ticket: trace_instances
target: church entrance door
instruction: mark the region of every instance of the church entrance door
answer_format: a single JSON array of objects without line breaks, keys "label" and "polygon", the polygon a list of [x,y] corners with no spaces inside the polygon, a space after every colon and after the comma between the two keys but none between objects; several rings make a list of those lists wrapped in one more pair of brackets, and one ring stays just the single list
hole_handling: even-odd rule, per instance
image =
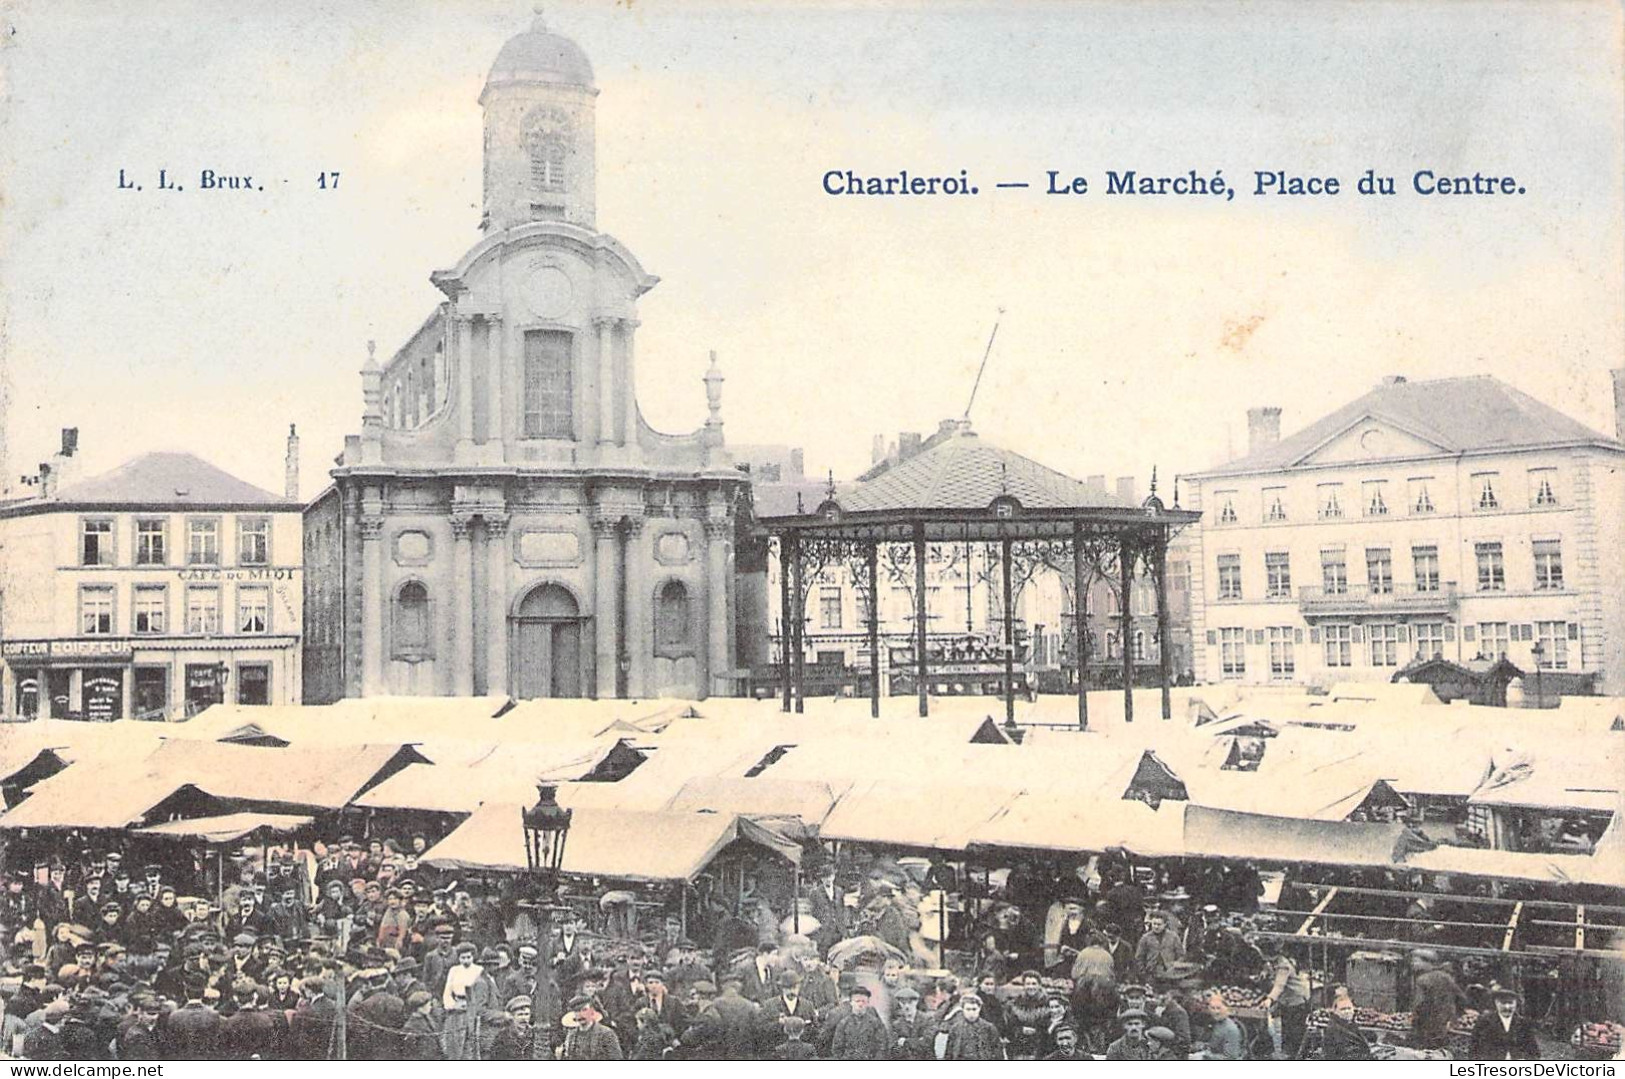
[{"label": "church entrance door", "polygon": [[558,585],[541,585],[531,591],[521,603],[513,621],[514,661],[514,691],[517,698],[576,698],[581,696],[581,617],[574,596]]}]

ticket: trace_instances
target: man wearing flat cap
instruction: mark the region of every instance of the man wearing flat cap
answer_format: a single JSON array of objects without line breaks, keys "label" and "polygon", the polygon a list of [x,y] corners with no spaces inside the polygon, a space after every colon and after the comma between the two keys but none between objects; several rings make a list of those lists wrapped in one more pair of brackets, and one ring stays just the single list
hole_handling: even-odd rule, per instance
[{"label": "man wearing flat cap", "polygon": [[830,1045],[830,1058],[837,1060],[882,1060],[887,1058],[888,1034],[884,1022],[872,1006],[872,993],[866,986],[860,984],[853,987],[849,996],[849,1012],[836,1021]]},{"label": "man wearing flat cap", "polygon": [[1468,1059],[1481,1061],[1538,1060],[1541,1055],[1532,1022],[1521,1013],[1521,998],[1515,990],[1496,984],[1490,990],[1493,1008],[1480,1015],[1472,1031]]},{"label": "man wearing flat cap", "polygon": [[614,1031],[601,1024],[602,1017],[590,997],[578,996],[570,1001],[568,1021],[573,1018],[573,1022],[565,1036],[561,1059],[611,1061],[624,1059],[619,1040]]},{"label": "man wearing flat cap", "polygon": [[1069,1022],[1058,1026],[1051,1034],[1056,1048],[1042,1059],[1048,1061],[1062,1061],[1090,1059],[1089,1055],[1080,1047],[1080,1037],[1076,1027]]},{"label": "man wearing flat cap", "polygon": [[517,994],[506,1002],[503,1016],[497,1020],[497,1032],[492,1044],[489,1060],[535,1060],[536,1037],[532,1023],[533,1013],[532,998],[525,994]]},{"label": "man wearing flat cap", "polygon": [[1122,1035],[1107,1047],[1106,1059],[1120,1061],[1143,1061],[1152,1059],[1152,1050],[1145,1036],[1148,1017],[1146,1012],[1139,1008],[1128,1008],[1119,1013],[1118,1020],[1123,1031]]}]

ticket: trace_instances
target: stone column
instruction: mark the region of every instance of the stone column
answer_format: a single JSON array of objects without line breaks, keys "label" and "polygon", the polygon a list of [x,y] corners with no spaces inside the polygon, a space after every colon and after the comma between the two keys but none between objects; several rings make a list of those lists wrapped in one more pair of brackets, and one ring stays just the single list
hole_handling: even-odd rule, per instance
[{"label": "stone column", "polygon": [[359,527],[362,544],[362,696],[367,697],[380,695],[384,692],[383,681],[383,611],[387,600],[384,592],[381,538],[383,519],[378,513],[368,513],[360,518]]},{"label": "stone column", "polygon": [[598,333],[598,362],[597,366],[599,445],[609,445],[615,442],[616,425],[615,392],[618,370],[614,354],[614,330],[617,319],[609,316],[601,316],[593,320]]},{"label": "stone column", "polygon": [[472,320],[466,316],[453,315],[453,332],[451,336],[454,351],[453,360],[457,381],[458,439],[460,444],[472,445],[474,432],[473,419],[474,391],[473,368],[473,331]]},{"label": "stone column", "polygon": [[619,661],[618,574],[618,549],[619,518],[608,512],[593,516],[592,527],[594,536],[595,600],[595,673],[598,699],[614,699],[617,695],[617,677]]},{"label": "stone column", "polygon": [[457,696],[473,695],[474,638],[472,590],[473,574],[471,530],[472,518],[462,514],[451,517],[453,541],[453,576],[450,602],[445,607],[452,631],[452,693]]},{"label": "stone column", "polygon": [[486,596],[488,625],[487,638],[487,694],[502,695],[509,693],[508,676],[508,571],[510,560],[506,541],[508,518],[500,515],[484,515],[484,524],[487,565],[487,581]]},{"label": "stone column", "polygon": [[640,324],[636,319],[619,319],[621,334],[621,381],[624,399],[624,432],[619,444],[636,448],[638,440],[638,411],[635,376],[634,330]]},{"label": "stone column", "polygon": [[502,325],[499,319],[487,314],[484,318],[487,332],[486,379],[487,413],[486,442],[502,445],[506,438],[503,407],[505,384],[503,367]]},{"label": "stone column", "polygon": [[652,657],[652,601],[648,591],[648,564],[650,560],[647,547],[644,517],[641,512],[627,516],[626,541],[626,645],[629,662],[627,693],[632,699],[648,696],[649,674]]},{"label": "stone column", "polygon": [[730,575],[729,545],[732,529],[730,519],[725,516],[712,516],[703,521],[707,545],[707,578],[706,585],[708,624],[706,676],[701,688],[703,694],[730,695],[728,673],[732,667],[729,634],[729,614],[728,587]]}]

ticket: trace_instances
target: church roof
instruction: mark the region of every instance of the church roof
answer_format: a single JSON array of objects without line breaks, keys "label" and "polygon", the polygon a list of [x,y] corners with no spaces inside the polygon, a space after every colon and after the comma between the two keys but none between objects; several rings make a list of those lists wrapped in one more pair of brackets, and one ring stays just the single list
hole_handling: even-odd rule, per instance
[{"label": "church roof", "polygon": [[982,511],[1001,496],[1014,498],[1026,509],[1052,509],[1086,507],[1124,507],[1130,504],[1021,455],[987,443],[962,424],[933,445],[928,442],[918,454],[875,474],[836,499],[843,511],[854,513],[903,510],[943,510]]},{"label": "church roof", "polygon": [[585,52],[570,39],[548,31],[544,20],[539,14],[531,28],[509,40],[500,51],[489,73],[486,86],[504,82],[540,82],[579,86],[590,88],[594,82],[593,68]]},{"label": "church roof", "polygon": [[1556,445],[1595,444],[1620,450],[1621,444],[1489,375],[1410,382],[1402,380],[1385,383],[1283,440],[1198,475],[1219,476],[1285,469],[1300,463],[1322,445],[1364,419],[1388,423],[1440,447],[1442,453],[1462,453],[1539,448]]},{"label": "church roof", "polygon": [[179,452],[154,452],[141,455],[112,470],[62,488],[52,501],[85,505],[168,504],[219,505],[260,505],[289,508],[298,504],[250,484],[189,453]]}]

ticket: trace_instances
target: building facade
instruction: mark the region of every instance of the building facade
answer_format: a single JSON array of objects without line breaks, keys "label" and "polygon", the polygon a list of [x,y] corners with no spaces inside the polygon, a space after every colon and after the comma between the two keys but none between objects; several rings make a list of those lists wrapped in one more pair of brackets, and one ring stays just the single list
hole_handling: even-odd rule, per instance
[{"label": "building facade", "polygon": [[331,487],[312,503],[304,525],[312,635],[306,654],[307,700],[387,694],[510,694],[517,697],[700,697],[732,691],[735,676],[731,580],[736,513],[746,481],[723,447],[720,376],[714,357],[704,381],[709,418],[692,434],[655,432],[642,418],[635,393],[637,302],[657,282],[625,247],[595,226],[594,72],[582,49],[538,21],[503,47],[484,87],[484,235],[453,268],[430,275],[445,298],[408,342],[382,363],[369,352],[363,375],[362,433],[348,439]]},{"label": "building facade", "polygon": [[1198,680],[1321,684],[1388,679],[1416,659],[1480,664],[1506,658],[1524,672],[1559,672],[1612,695],[1625,690],[1625,558],[1620,555],[1625,515],[1625,445],[1490,377],[1412,382],[1397,377],[1286,439],[1280,438],[1280,409],[1262,408],[1249,412],[1249,452],[1229,465],[1183,477],[1186,506],[1204,512],[1191,561]]},{"label": "building facade", "polygon": [[[101,476],[56,486],[67,470],[61,455],[30,498],[0,505],[0,654],[5,714],[21,718],[160,719],[188,716],[213,703],[294,704],[302,698],[300,648],[303,618],[301,509],[295,487],[279,496],[250,485],[187,453],[151,453]],[[296,458],[296,440],[290,435],[290,462]],[[290,463],[289,483],[298,483]]]}]

